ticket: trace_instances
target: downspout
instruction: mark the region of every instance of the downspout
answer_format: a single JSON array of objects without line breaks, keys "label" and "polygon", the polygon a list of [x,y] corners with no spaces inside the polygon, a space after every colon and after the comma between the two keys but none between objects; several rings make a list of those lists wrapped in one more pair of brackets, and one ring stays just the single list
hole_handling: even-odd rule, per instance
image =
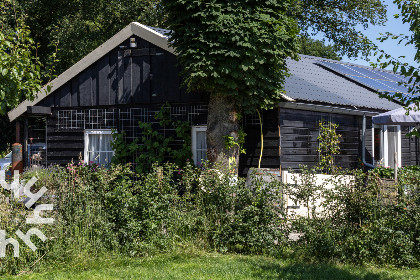
[{"label": "downspout", "polygon": [[362,132],[362,161],[364,165],[371,168],[375,168],[375,166],[369,163],[367,163],[365,158],[366,156],[365,148],[366,132],[366,114],[363,114]]}]

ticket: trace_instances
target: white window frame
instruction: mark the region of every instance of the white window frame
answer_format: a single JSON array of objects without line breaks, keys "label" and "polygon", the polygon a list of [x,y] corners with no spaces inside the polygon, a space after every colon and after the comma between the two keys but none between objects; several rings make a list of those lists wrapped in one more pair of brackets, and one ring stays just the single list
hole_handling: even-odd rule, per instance
[{"label": "white window frame", "polygon": [[[84,161],[85,163],[89,163],[88,154],[89,139],[89,135],[110,135],[112,134],[112,130],[110,129],[88,129],[84,131]],[[113,156],[115,152],[113,151]]]},{"label": "white window frame", "polygon": [[[380,151],[381,155],[380,158],[384,159],[383,160],[383,165],[386,166],[391,166],[391,164],[388,160],[388,148],[384,148],[389,146],[388,145],[388,129],[389,125],[374,125],[372,128],[372,156],[374,165],[376,164],[375,160],[374,133],[374,129],[376,128],[380,128],[381,130],[381,135],[380,133],[381,139],[380,138],[381,144]],[[402,167],[401,152],[401,126],[399,125],[390,125],[393,127],[397,127],[397,159],[397,163],[398,167]]]},{"label": "white window frame", "polygon": [[207,126],[192,126],[191,133],[191,144],[194,164],[197,164],[199,159],[197,159],[197,132],[206,132],[207,130]]}]

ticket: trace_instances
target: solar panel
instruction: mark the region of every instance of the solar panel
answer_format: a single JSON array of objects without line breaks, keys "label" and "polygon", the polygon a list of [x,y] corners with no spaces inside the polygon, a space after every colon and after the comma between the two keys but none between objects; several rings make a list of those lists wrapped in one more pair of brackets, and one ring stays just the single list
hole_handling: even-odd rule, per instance
[{"label": "solar panel", "polygon": [[325,62],[321,62],[321,64],[341,74],[346,75],[356,75],[354,76],[360,75],[360,74],[345,66],[341,64],[335,63]]},{"label": "solar panel", "polygon": [[404,93],[408,92],[408,90],[405,86],[401,85],[398,84],[398,82],[388,81],[383,81],[383,83],[395,89],[395,91],[401,92],[405,92]]},{"label": "solar panel", "polygon": [[408,78],[397,74],[391,73],[385,71],[381,71],[376,69],[370,69],[353,65],[338,63],[334,63],[325,61],[321,61],[320,64],[330,69],[349,78],[373,89],[374,90],[386,92],[401,92],[406,93],[408,92],[407,88],[403,85],[399,85],[398,82],[404,81],[408,81]]},{"label": "solar panel", "polygon": [[384,80],[395,81],[395,82],[399,82],[403,80],[403,77],[399,75],[394,74],[385,72],[384,71],[374,70],[376,72],[381,76],[382,76]]},{"label": "solar panel", "polygon": [[355,80],[360,82],[376,90],[383,91],[395,91],[397,90],[383,83],[383,81],[371,79],[367,77],[355,77]]},{"label": "solar panel", "polygon": [[362,67],[347,66],[347,67],[351,68],[362,76],[371,78],[372,79],[379,80],[383,80],[384,78],[384,77],[373,71],[369,69],[361,68]]}]

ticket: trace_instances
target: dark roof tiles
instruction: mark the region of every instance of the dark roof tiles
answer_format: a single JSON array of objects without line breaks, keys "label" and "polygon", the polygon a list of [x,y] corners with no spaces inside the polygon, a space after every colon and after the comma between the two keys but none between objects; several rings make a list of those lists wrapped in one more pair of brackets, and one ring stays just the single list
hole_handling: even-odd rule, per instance
[{"label": "dark roof tiles", "polygon": [[325,59],[316,57],[301,55],[300,61],[288,60],[288,65],[291,75],[286,81],[285,85],[286,95],[296,100],[325,103],[348,106],[386,110],[391,110],[399,107],[400,105],[379,97],[377,93],[346,78],[322,67],[316,64]]}]

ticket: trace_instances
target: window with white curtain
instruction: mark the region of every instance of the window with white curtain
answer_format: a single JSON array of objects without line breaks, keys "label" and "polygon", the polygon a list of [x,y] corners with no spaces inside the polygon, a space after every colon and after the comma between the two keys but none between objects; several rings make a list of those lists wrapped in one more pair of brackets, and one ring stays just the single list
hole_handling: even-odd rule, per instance
[{"label": "window with white curtain", "polygon": [[[373,156],[375,164],[379,164],[383,166],[388,167],[395,168],[395,160],[396,158],[397,165],[401,168],[401,127],[398,125],[375,125],[373,128]],[[397,156],[397,158],[394,157]]]},{"label": "window with white curtain", "polygon": [[85,130],[85,145],[84,158],[85,162],[90,163],[94,163],[105,166],[110,165],[112,157],[114,153],[111,147],[112,137],[111,130]]},{"label": "window with white curtain", "polygon": [[205,126],[193,126],[192,129],[192,149],[193,159],[195,164],[198,165],[202,164],[207,158],[207,154],[206,135],[206,131],[207,127]]}]

